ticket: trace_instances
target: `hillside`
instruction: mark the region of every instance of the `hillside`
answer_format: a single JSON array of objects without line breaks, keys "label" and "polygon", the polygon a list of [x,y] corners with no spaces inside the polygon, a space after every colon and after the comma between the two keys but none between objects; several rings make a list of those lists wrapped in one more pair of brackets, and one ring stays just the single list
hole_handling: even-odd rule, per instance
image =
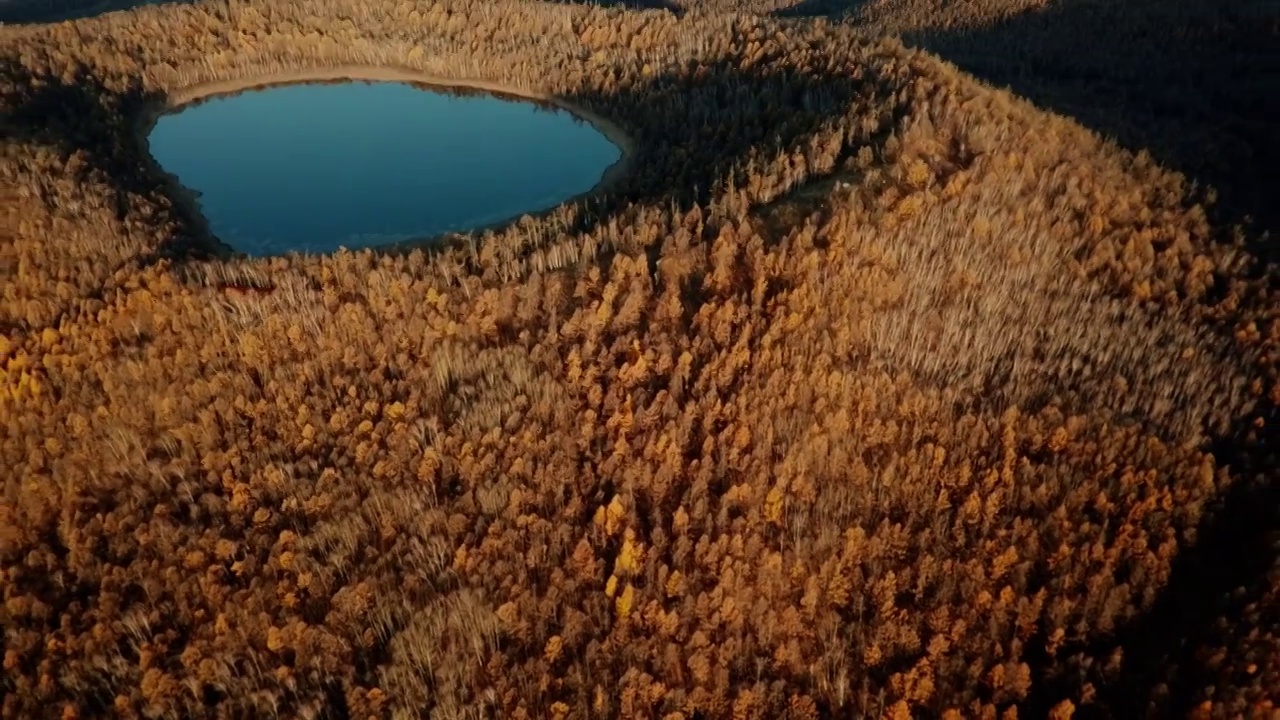
[{"label": "hillside", "polygon": [[[0,106],[3,110],[0,383],[0,566],[5,640],[2,717],[621,717],[625,718],[1274,716],[1280,677],[1280,575],[1273,564],[1280,302],[1259,234],[1149,152],[1133,152],[897,39],[869,39],[863,27],[689,8],[685,14],[536,3],[451,2],[364,6],[346,0],[155,6],[68,23],[0,28]],[[479,237],[393,250],[251,260],[229,254],[147,156],[138,125],[185,88],[300,69],[385,67],[552,96],[616,122],[635,142],[632,171],[599,196]]]}]

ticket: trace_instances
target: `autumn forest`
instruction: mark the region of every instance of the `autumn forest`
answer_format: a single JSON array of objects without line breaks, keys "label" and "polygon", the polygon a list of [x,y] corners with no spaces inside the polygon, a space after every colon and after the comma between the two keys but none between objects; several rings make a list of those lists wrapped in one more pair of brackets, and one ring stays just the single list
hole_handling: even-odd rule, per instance
[{"label": "autumn forest", "polygon": [[[523,1],[212,0],[149,6],[72,21],[0,26],[0,718],[795,718],[1277,718],[1280,690],[1280,526],[1274,523],[1280,392],[1280,269],[1267,261],[1265,228],[1228,211],[1252,197],[1162,146],[1132,148],[1070,116],[997,87],[897,36],[830,19],[771,17],[778,8],[686,6],[686,12]],[[608,119],[630,138],[628,168],[598,193],[495,229],[384,249],[250,259],[218,243],[188,196],[149,159],[141,126],[188,89],[304,71],[343,76],[363,67],[505,88]]]}]

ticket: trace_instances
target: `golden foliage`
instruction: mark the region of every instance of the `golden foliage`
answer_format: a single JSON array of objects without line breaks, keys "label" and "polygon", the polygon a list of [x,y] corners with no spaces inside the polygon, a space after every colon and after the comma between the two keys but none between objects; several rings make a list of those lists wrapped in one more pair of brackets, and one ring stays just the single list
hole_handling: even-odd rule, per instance
[{"label": "golden foliage", "polygon": [[[1213,505],[1254,465],[1214,456],[1212,441],[1265,418],[1251,409],[1277,390],[1280,326],[1272,273],[1223,243],[1183,179],[894,42],[864,43],[851,28],[716,15],[685,17],[515,3],[409,3],[377,8],[320,0],[283,4],[248,2],[150,7],[71,24],[0,30],[0,96],[29,133],[4,136],[2,182],[18,191],[11,253],[21,269],[1,291],[0,564],[5,655],[4,718],[110,711],[121,717],[406,717],[1013,717],[1031,707],[1104,711],[1127,666],[1117,633],[1150,608]],[[435,248],[211,261],[190,256],[201,228],[128,139],[156,102],[201,83],[352,64],[401,67],[454,80],[480,79],[561,98],[621,123],[637,143],[634,172],[607,195]],[[1219,651],[1250,658],[1258,691],[1230,707],[1240,713],[1275,684],[1274,636],[1226,636]],[[1243,612],[1260,628],[1274,615],[1276,582],[1268,580]]]}]

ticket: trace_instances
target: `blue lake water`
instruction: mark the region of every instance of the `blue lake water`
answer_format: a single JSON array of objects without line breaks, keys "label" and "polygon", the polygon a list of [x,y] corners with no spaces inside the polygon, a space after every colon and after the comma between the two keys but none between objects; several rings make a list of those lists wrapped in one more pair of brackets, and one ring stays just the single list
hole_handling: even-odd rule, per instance
[{"label": "blue lake water", "polygon": [[546,209],[593,188],[622,152],[596,128],[567,112],[491,96],[452,96],[399,82],[283,85],[212,99],[160,117],[149,135],[150,151],[160,166],[199,195],[199,204],[213,234],[232,248],[251,255],[274,255],[292,251],[323,253],[469,230]]}]

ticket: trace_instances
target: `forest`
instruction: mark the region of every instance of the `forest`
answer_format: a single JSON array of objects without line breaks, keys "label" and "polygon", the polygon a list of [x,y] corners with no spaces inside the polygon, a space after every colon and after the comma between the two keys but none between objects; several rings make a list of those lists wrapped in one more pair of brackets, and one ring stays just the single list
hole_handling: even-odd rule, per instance
[{"label": "forest", "polygon": [[[1248,194],[1218,195],[1157,151],[1133,150],[891,36],[871,37],[856,25],[694,5],[683,12],[535,2],[459,0],[368,5],[352,0],[214,0],[0,29],[0,619],[4,645],[0,718],[795,718],[1276,718],[1280,695],[1280,534],[1273,531],[1280,368],[1280,270],[1265,260],[1265,234],[1231,213]],[[150,160],[140,128],[168,99],[200,85],[330,68],[392,68],[554,100],[615,122],[635,144],[626,171],[601,192],[503,227],[414,246],[249,259],[217,243],[194,206]]]}]

